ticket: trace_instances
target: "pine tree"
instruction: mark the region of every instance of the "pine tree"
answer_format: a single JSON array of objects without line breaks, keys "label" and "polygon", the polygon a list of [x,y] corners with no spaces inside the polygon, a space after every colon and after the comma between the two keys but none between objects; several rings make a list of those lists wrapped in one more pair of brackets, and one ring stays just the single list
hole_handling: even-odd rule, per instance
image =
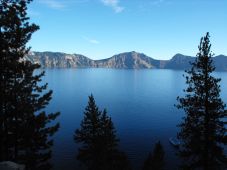
[{"label": "pine tree", "polygon": [[165,154],[162,146],[160,142],[160,141],[155,144],[155,147],[152,154],[150,152],[148,156],[148,157],[145,161],[143,166],[143,170],[163,170],[164,168],[164,156]]},{"label": "pine tree", "polygon": [[186,96],[182,98],[178,97],[179,104],[176,106],[180,109],[182,109],[185,111],[186,115],[183,119],[182,123],[179,125],[180,129],[178,136],[182,141],[182,148],[179,155],[185,159],[185,163],[183,167],[186,169],[192,169],[201,168],[205,170],[211,170],[226,168],[226,156],[223,151],[223,146],[227,144],[226,128],[225,123],[227,113],[225,109],[226,105],[225,105],[220,97],[220,87],[219,83],[222,79],[214,78],[212,74],[215,69],[213,65],[211,47],[209,37],[210,37],[208,32],[205,37],[201,38],[199,47],[199,51],[191,69],[187,71],[186,82],[188,86],[185,91]]},{"label": "pine tree", "polygon": [[119,139],[117,139],[116,132],[115,128],[114,127],[113,123],[110,117],[107,116],[107,112],[105,108],[104,111],[102,113],[100,121],[102,134],[101,135],[103,139],[101,139],[102,145],[106,147],[105,149],[104,147],[104,151],[110,152],[115,149],[116,149],[119,141]]},{"label": "pine tree", "polygon": [[75,142],[83,144],[79,149],[79,151],[77,159],[83,163],[89,170],[116,170],[130,169],[127,159],[123,152],[118,151],[118,142],[119,140],[116,135],[116,131],[114,127],[113,123],[111,119],[107,114],[105,108],[102,113],[96,105],[93,95],[92,94],[89,98],[88,104],[85,110],[84,114],[84,118],[81,122],[81,127],[75,131],[74,138]]},{"label": "pine tree", "polygon": [[33,71],[41,67],[26,60],[26,56],[29,52],[30,48],[26,48],[26,43],[31,39],[32,33],[39,29],[37,25],[29,23],[29,19],[27,16],[27,6],[32,0],[0,0],[0,63],[1,67],[0,80],[1,84],[0,91],[1,96],[0,105],[0,161],[4,161],[8,160],[20,163],[25,164],[27,169],[47,169],[51,166],[46,162],[50,158],[51,152],[50,148],[53,142],[50,136],[56,132],[60,124],[51,125],[53,126],[47,125],[59,115],[59,113],[53,113],[49,114],[45,113],[44,109],[51,99],[52,91],[45,93],[47,88],[47,84],[41,85],[42,76],[44,76],[44,72],[35,75]]},{"label": "pine tree", "polygon": [[[83,143],[83,147],[79,149],[78,159],[89,167],[94,167],[95,162],[97,162],[97,156],[98,152],[97,147],[99,147],[99,145],[97,146],[95,145],[99,144],[99,138],[97,138],[101,135],[100,132],[101,134],[100,119],[101,113],[95,103],[94,97],[91,95],[89,98],[88,106],[85,108],[84,117],[84,118],[81,123],[81,128],[76,130],[75,133],[74,138],[77,143]],[[95,160],[94,161],[94,162],[91,161]]]}]

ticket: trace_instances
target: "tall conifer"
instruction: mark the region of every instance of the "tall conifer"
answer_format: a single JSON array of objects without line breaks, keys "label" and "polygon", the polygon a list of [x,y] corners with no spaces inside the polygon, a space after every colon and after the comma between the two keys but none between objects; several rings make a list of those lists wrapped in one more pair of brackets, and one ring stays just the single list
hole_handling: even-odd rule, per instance
[{"label": "tall conifer", "polygon": [[179,126],[180,128],[179,137],[182,141],[182,148],[180,151],[180,156],[185,159],[184,168],[188,169],[192,169],[201,168],[205,170],[226,169],[226,156],[223,151],[224,147],[227,143],[226,116],[227,116],[225,108],[226,106],[220,97],[220,84],[221,79],[214,77],[212,73],[216,70],[213,64],[212,57],[211,46],[209,38],[210,37],[208,32],[205,37],[202,37],[200,42],[199,49],[196,59],[194,63],[192,63],[192,68],[186,72],[187,74],[186,79],[186,83],[188,86],[185,91],[186,96],[182,98],[178,97],[179,104],[176,106],[180,109],[183,109],[186,114],[182,122]]},{"label": "tall conifer", "polygon": [[100,111],[95,102],[93,95],[90,95],[87,107],[85,108],[84,117],[81,123],[81,127],[75,131],[74,138],[75,142],[83,144],[79,149],[78,158],[79,162],[80,161],[90,170],[126,170],[130,169],[130,167],[127,158],[124,153],[118,150],[118,139],[116,135],[116,131],[114,127],[113,123],[111,119],[107,114],[106,110]]},{"label": "tall conifer", "polygon": [[59,113],[53,113],[49,114],[45,113],[44,109],[51,99],[52,91],[46,92],[47,84],[41,85],[42,76],[44,76],[44,72],[38,73],[33,72],[41,66],[32,63],[25,58],[29,51],[31,49],[26,47],[26,43],[30,40],[33,33],[40,28],[37,25],[29,23],[29,18],[27,15],[27,6],[32,0],[0,0],[0,59],[1,71],[0,75],[1,89],[0,93],[1,97],[0,104],[0,161],[5,161],[9,160],[25,164],[27,169],[47,169],[51,166],[46,162],[50,158],[51,152],[52,139],[49,137],[57,131],[59,124],[47,125],[59,115]]},{"label": "tall conifer", "polygon": [[164,150],[162,146],[160,141],[156,143],[152,154],[150,152],[148,156],[148,157],[145,161],[143,166],[143,170],[163,170],[164,168],[165,163],[164,162],[164,154],[165,156]]}]

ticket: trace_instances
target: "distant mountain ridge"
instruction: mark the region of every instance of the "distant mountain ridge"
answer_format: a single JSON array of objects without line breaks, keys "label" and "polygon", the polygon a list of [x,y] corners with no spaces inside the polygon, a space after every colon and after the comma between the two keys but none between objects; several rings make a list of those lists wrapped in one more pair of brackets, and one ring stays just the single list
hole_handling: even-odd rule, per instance
[{"label": "distant mountain ridge", "polygon": [[[133,51],[131,52],[126,52],[115,55],[109,58],[98,60],[93,60],[83,55],[77,54],[69,54],[57,52],[31,52],[27,57],[32,63],[36,63],[40,64],[43,68],[107,68],[130,69],[146,69],[144,68],[150,69],[154,68],[159,69],[178,69],[182,70],[190,68],[190,64],[189,63],[194,61],[196,57],[186,56],[181,54],[177,54],[173,56],[170,60],[157,60],[150,57],[142,53],[137,52]],[[219,55],[214,57],[213,56],[213,60],[217,71],[227,71],[227,56]]]}]

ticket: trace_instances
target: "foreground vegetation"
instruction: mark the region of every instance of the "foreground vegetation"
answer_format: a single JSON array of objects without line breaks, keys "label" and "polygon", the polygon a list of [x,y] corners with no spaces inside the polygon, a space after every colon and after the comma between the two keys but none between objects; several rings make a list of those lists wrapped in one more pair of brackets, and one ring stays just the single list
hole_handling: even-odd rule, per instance
[{"label": "foreground vegetation", "polygon": [[40,85],[45,72],[38,74],[34,74],[34,71],[41,66],[34,64],[24,59],[30,49],[26,47],[26,43],[30,40],[32,33],[39,29],[37,25],[29,23],[29,19],[27,16],[27,5],[31,0],[0,0],[0,61],[1,67],[0,80],[1,84],[0,91],[1,96],[0,105],[0,161],[13,161],[18,163],[25,164],[27,169],[50,169],[51,165],[48,161],[51,156],[51,146],[53,145],[53,141],[51,137],[59,128],[59,123],[53,123],[53,122],[59,114],[59,112],[47,114],[44,110],[51,99],[52,91],[46,91],[48,84]]}]

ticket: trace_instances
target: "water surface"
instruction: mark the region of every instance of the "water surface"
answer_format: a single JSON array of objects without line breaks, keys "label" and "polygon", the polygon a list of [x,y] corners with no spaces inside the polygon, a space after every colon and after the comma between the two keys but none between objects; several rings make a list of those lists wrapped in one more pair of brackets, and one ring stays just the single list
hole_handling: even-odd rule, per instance
[{"label": "water surface", "polygon": [[[52,100],[48,108],[49,111],[60,111],[62,115],[57,119],[60,123],[60,129],[55,136],[55,144],[53,148],[53,161],[55,169],[65,169],[69,170],[74,169],[79,165],[76,159],[78,145],[74,143],[73,138],[74,130],[80,126],[80,122],[83,117],[83,112],[88,100],[88,95],[93,94],[97,104],[102,109],[107,108],[108,113],[112,118],[118,134],[121,149],[126,152],[133,166],[137,169],[141,167],[149,152],[153,149],[154,143],[160,140],[164,147],[165,152],[166,164],[168,168],[175,169],[179,161],[175,155],[175,149],[169,144],[168,137],[175,136],[178,130],[176,126],[181,121],[181,117],[184,115],[182,111],[177,110],[173,105],[177,103],[176,96],[183,96],[183,89],[186,87],[184,78],[182,77],[183,71],[173,70],[160,70],[156,69],[152,70],[147,69],[141,70],[101,69],[48,69],[43,80],[49,83],[49,88],[54,91]],[[227,103],[227,72],[215,72],[214,76],[222,78],[221,87],[223,100]]]}]

